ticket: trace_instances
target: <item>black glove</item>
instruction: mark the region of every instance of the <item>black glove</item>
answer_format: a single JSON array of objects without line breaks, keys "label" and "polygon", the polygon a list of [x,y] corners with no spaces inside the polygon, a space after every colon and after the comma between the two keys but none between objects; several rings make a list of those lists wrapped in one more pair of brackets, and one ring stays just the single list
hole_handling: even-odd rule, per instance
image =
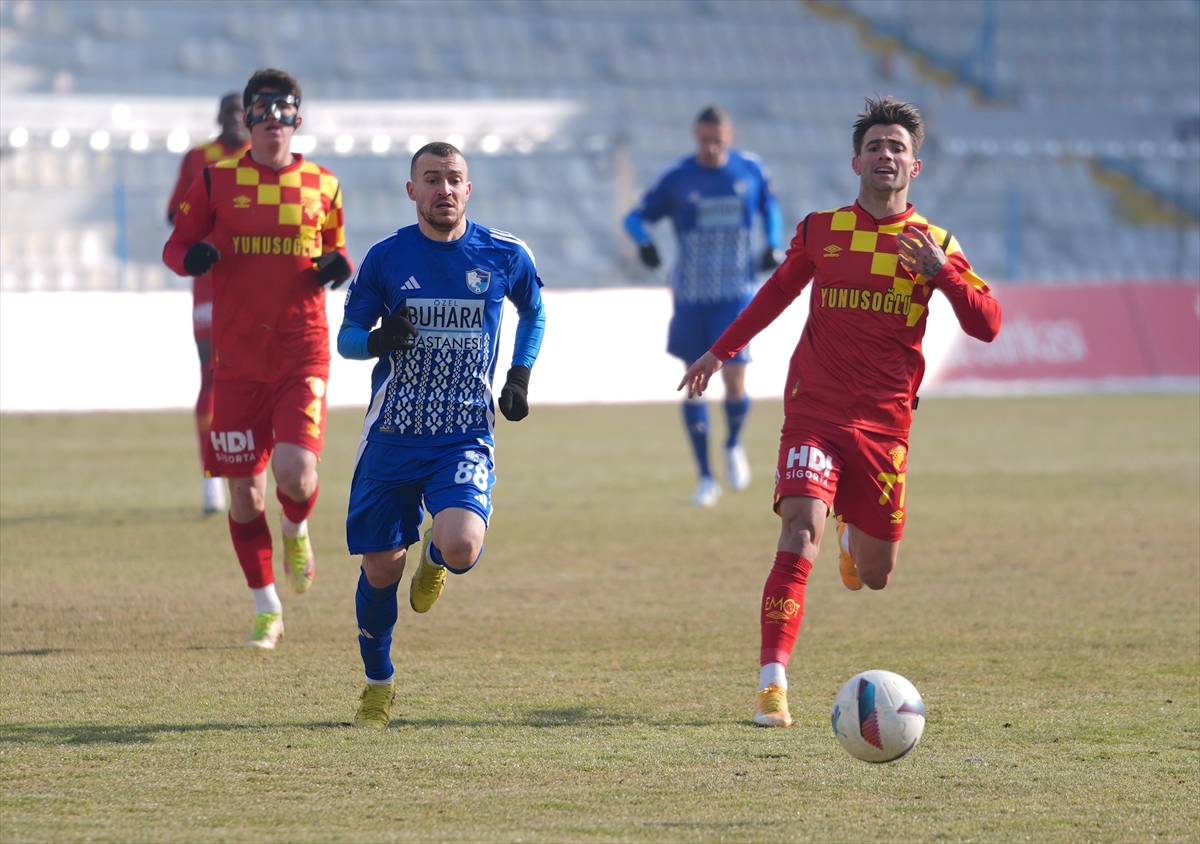
[{"label": "black glove", "polygon": [[381,357],[393,351],[405,351],[414,349],[419,332],[407,316],[409,309],[403,309],[383,318],[380,327],[369,334],[367,344],[368,353],[374,357]]},{"label": "black glove", "polygon": [[639,246],[639,256],[644,265],[650,269],[654,269],[660,266],[662,262],[654,243],[644,244]]},{"label": "black glove", "polygon": [[523,366],[513,366],[508,371],[505,383],[500,393],[499,406],[502,413],[507,420],[515,422],[524,419],[529,413],[527,396],[530,368]]},{"label": "black glove", "polygon": [[764,251],[760,260],[759,271],[771,271],[778,267],[783,261],[786,254],[784,250],[767,247]]},{"label": "black glove", "polygon": [[194,277],[202,276],[209,271],[214,264],[222,258],[219,251],[212,245],[204,241],[200,241],[191,246],[185,255],[183,262],[185,271],[190,275]]},{"label": "black glove", "polygon": [[325,254],[314,261],[318,281],[322,286],[332,281],[331,289],[336,289],[352,276],[352,271],[349,261],[339,252],[334,251]]}]

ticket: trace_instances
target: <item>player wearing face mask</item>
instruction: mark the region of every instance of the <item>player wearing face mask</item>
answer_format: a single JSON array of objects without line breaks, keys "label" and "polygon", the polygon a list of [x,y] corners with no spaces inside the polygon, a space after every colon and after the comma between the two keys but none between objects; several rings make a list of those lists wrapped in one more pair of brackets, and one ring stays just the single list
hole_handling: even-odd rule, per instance
[{"label": "player wearing face mask", "polygon": [[329,351],[324,285],[340,286],[353,272],[346,252],[339,182],[331,172],[290,151],[292,136],[302,123],[300,83],[283,71],[268,69],[253,74],[242,96],[251,149],[239,159],[219,162],[197,176],[177,208],[175,228],[164,249],[164,262],[178,274],[200,275],[211,271],[213,282],[212,345],[214,372],[214,408],[205,455],[206,473],[230,479],[229,525],[235,551],[255,600],[256,620],[247,646],[272,649],[283,632],[282,607],[274,587],[272,538],[265,518],[266,468],[271,465],[283,511],[284,570],[294,592],[305,592],[312,583],[316,565],[306,524],[318,493],[317,461],[324,442]]}]

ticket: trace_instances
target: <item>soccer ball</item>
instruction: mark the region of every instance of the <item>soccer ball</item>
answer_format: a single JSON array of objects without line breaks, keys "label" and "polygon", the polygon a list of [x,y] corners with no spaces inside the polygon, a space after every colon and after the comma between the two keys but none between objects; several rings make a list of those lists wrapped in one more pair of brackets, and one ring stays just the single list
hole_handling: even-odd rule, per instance
[{"label": "soccer ball", "polygon": [[832,711],[833,732],[845,750],[853,756],[867,762],[877,763],[893,761],[903,756],[915,747],[922,735],[925,723],[925,708],[921,696],[913,684],[901,675],[886,670],[868,670],[854,676],[844,684],[835,698]]}]

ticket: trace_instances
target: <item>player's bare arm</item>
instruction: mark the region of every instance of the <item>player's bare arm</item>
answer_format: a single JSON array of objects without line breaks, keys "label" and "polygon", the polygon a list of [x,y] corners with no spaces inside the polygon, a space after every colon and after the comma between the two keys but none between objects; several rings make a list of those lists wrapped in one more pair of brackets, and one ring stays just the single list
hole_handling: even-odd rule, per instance
[{"label": "player's bare arm", "polygon": [[944,252],[934,239],[925,230],[909,227],[898,237],[898,256],[901,263],[910,273],[923,275],[927,278],[933,278],[944,266],[948,260]]},{"label": "player's bare arm", "polygon": [[723,362],[709,351],[690,366],[677,388],[677,392],[687,387],[688,393],[688,398],[702,396],[707,389],[712,376],[722,368]]}]

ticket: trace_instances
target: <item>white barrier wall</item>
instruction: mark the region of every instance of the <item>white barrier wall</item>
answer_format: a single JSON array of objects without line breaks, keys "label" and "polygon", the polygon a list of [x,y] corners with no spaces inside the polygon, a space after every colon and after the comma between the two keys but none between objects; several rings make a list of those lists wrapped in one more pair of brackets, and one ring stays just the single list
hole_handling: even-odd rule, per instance
[{"label": "white barrier wall", "polygon": [[[191,327],[191,296],[185,292],[6,293],[0,293],[0,412],[175,409],[193,406],[199,386],[198,365]],[[531,379],[530,398],[532,404],[619,403],[673,401],[683,370],[679,362],[665,353],[666,328],[671,312],[670,293],[664,288],[626,288],[597,290],[544,291],[547,316],[545,340]],[[781,397],[789,359],[808,313],[808,291],[750,345],[755,363],[747,371],[747,388],[754,398]],[[334,352],[329,387],[330,406],[367,405],[372,361],[345,361]],[[931,380],[957,329],[948,304],[936,296],[925,343]],[[501,381],[510,361],[516,314],[507,306],[496,378]],[[336,292],[327,298],[332,342],[342,318],[343,296]],[[710,395],[721,396],[719,384]]]}]

